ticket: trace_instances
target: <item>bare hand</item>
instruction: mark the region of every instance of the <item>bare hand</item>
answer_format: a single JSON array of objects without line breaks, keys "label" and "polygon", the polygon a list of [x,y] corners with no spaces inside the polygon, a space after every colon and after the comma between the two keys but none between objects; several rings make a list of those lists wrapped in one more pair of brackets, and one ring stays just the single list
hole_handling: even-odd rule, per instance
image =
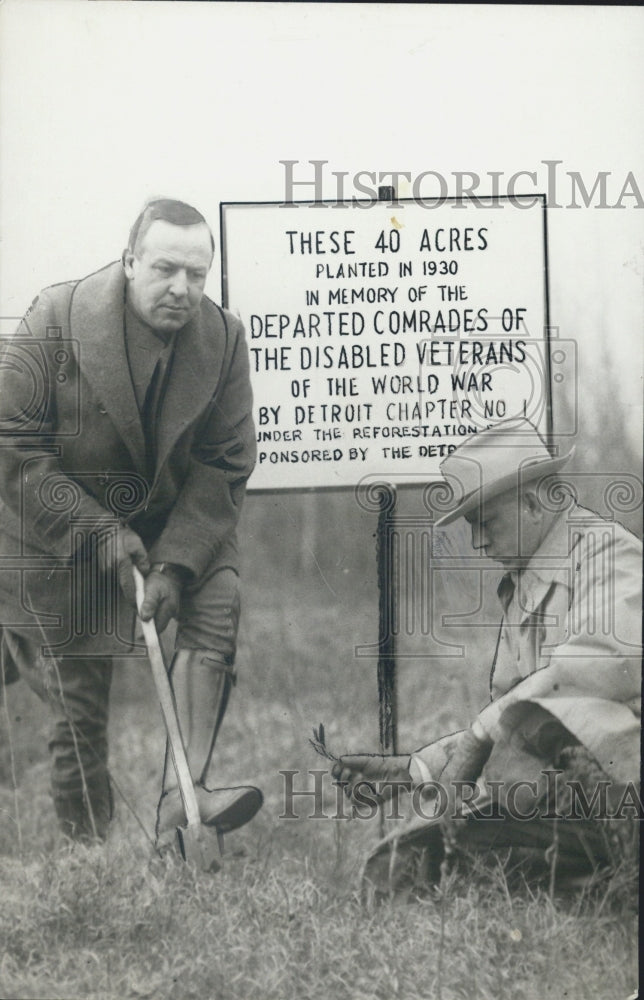
[{"label": "bare hand", "polygon": [[150,571],[150,564],[146,550],[140,537],[135,532],[128,528],[120,526],[117,530],[116,547],[116,560],[118,564],[128,560],[137,567],[145,577]]},{"label": "bare hand", "polygon": [[172,618],[176,618],[179,610],[181,589],[178,581],[174,578],[157,571],[153,568],[145,580],[145,595],[139,613],[142,620],[147,621],[154,617],[156,627],[159,634],[163,632]]},{"label": "bare hand", "polygon": [[116,570],[121,590],[129,604],[136,605],[134,586],[132,574],[132,565],[136,565],[143,575],[147,575],[150,569],[150,565],[146,550],[140,537],[131,529],[125,526],[118,525],[105,532],[99,542],[97,549],[100,570],[106,573]]}]

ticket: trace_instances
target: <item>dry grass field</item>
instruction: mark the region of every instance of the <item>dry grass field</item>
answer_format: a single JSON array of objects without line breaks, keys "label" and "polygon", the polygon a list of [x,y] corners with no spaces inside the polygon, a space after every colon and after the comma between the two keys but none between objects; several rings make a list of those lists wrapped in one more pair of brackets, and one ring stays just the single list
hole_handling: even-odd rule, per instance
[{"label": "dry grass field", "polygon": [[[637,919],[635,890],[622,882],[593,895],[551,899],[546,887],[510,893],[500,868],[447,877],[440,898],[410,904],[361,902],[357,874],[362,855],[378,836],[377,823],[348,819],[310,819],[311,797],[293,800],[300,819],[283,819],[283,770],[297,770],[296,789],[314,787],[306,771],[326,766],[307,744],[312,726],[324,721],[329,746],[337,752],[378,748],[375,659],[354,657],[355,646],[376,640],[377,608],[373,563],[373,518],[363,514],[338,527],[337,510],[318,505],[329,548],[306,557],[310,527],[286,501],[271,513],[272,538],[263,535],[260,498],[250,497],[245,525],[245,606],[239,655],[239,680],[215,755],[213,778],[222,783],[253,781],[265,790],[265,807],[249,826],[226,839],[225,869],[215,877],[195,872],[179,860],[155,858],[151,843],[163,748],[162,725],[146,661],[135,658],[119,667],[112,696],[112,770],[117,787],[117,814],[106,846],[71,849],[57,842],[47,787],[46,713],[21,682],[8,688],[0,724],[0,997],[48,1000],[302,1000],[465,1000],[626,1000],[637,987]],[[440,662],[421,657],[426,636],[406,636],[401,651],[401,743],[406,749],[465,723],[484,699],[488,633],[473,656]],[[335,791],[327,778],[324,783],[326,812],[333,815]],[[337,542],[358,534],[362,545]]]}]

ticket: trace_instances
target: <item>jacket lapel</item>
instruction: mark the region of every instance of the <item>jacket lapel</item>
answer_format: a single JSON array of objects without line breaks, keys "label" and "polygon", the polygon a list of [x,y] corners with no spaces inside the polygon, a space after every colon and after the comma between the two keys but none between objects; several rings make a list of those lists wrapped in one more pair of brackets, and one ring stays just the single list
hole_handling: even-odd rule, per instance
[{"label": "jacket lapel", "polygon": [[143,431],[130,374],[124,339],[124,307],[125,279],[120,262],[116,262],[78,282],[70,307],[70,327],[72,336],[79,342],[74,345],[79,366],[130,451],[136,469],[145,474],[146,467]]},{"label": "jacket lapel", "polygon": [[529,580],[524,580],[519,588],[520,612],[520,618],[521,622],[535,614],[541,619],[549,618],[544,612],[542,606],[553,585],[552,579],[543,579],[535,573],[531,573]]},{"label": "jacket lapel", "polygon": [[559,616],[544,613],[542,606],[554,585],[559,585],[570,595],[573,587],[572,560],[571,552],[578,540],[569,532],[569,522],[565,512],[561,512],[555,520],[548,534],[535,554],[522,577],[521,596],[522,620],[535,613],[541,617],[543,625],[550,626],[558,623],[552,619]]},{"label": "jacket lapel", "polygon": [[216,307],[204,297],[199,314],[176,335],[171,371],[159,421],[157,441],[157,469],[161,468],[179,437],[194,419],[205,410],[217,387],[221,373],[226,341],[224,324]]},{"label": "jacket lapel", "polygon": [[[145,475],[146,465],[144,434],[130,374],[124,339],[124,311],[125,279],[120,262],[116,262],[80,281],[71,302],[70,321],[72,336],[79,341],[78,363],[130,451],[136,468]],[[199,314],[177,334],[170,375],[157,430],[157,470],[161,467],[184,430],[206,407],[218,386],[226,344],[225,324],[218,309],[204,296]]]}]

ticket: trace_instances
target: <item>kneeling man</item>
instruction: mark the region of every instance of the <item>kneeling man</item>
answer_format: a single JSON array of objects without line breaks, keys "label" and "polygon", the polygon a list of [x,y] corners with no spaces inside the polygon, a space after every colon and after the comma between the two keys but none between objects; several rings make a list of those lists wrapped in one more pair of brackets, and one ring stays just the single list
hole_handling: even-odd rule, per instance
[{"label": "kneeling man", "polygon": [[613,831],[635,824],[612,824],[609,838],[600,819],[612,808],[617,815],[639,802],[641,607],[641,543],[623,527],[577,505],[562,483],[557,484],[558,503],[553,502],[553,478],[571,456],[552,457],[533,425],[525,419],[500,422],[467,441],[442,463],[441,470],[459,498],[458,505],[435,524],[439,528],[462,516],[471,524],[472,545],[506,569],[497,591],[503,614],[490,679],[491,699],[465,731],[452,734],[407,756],[346,755],[334,765],[333,773],[354,799],[395,782],[424,792],[434,802],[435,820],[416,815],[402,834],[395,833],[375,850],[366,869],[377,882],[378,861],[386,860],[388,844],[395,840],[400,860],[406,856],[403,847],[422,848],[424,872],[412,877],[436,877],[446,846],[512,852],[514,858],[552,860],[555,840],[560,873],[572,877],[613,863],[623,846]]}]

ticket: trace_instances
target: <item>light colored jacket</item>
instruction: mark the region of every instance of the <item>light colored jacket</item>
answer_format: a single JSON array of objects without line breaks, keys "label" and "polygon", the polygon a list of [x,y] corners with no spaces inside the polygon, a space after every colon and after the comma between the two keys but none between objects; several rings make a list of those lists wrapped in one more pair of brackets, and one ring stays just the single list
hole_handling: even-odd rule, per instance
[{"label": "light colored jacket", "polygon": [[[523,706],[537,703],[555,717],[591,752],[608,775],[617,782],[638,781],[640,770],[641,619],[642,544],[617,522],[605,520],[591,510],[575,505],[559,515],[526,569],[518,574],[506,574],[499,586],[499,597],[504,611],[490,682],[491,700],[474,722],[474,731],[487,734],[497,743],[515,727]],[[417,752],[420,776],[435,770],[438,747]]]}]

